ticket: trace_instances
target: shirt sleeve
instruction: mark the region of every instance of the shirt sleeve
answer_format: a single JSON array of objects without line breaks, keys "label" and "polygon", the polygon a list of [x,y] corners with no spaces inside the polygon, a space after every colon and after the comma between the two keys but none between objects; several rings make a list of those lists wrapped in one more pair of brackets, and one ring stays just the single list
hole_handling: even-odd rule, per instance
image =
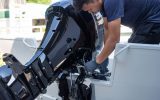
[{"label": "shirt sleeve", "polygon": [[105,0],[104,3],[104,11],[105,15],[107,18],[108,22],[110,22],[116,19],[120,18],[124,16],[124,0]]}]

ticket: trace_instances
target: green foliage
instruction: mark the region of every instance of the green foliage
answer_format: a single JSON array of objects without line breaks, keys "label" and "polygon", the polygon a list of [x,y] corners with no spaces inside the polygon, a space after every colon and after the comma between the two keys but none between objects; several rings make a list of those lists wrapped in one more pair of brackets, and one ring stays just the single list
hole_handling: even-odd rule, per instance
[{"label": "green foliage", "polygon": [[48,4],[53,0],[25,0],[29,3],[35,3],[44,4]]}]

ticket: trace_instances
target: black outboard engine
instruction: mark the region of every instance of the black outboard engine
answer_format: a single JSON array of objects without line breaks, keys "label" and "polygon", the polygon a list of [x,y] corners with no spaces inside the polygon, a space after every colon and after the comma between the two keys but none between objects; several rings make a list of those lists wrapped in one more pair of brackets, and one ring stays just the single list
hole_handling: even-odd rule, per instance
[{"label": "black outboard engine", "polygon": [[[96,30],[95,25],[93,18],[94,17],[90,14],[86,12],[76,13],[70,3],[66,1],[62,1],[52,5],[47,9],[46,14],[46,20],[47,22],[46,31],[41,43],[35,54],[29,62],[24,65],[21,64],[13,55],[9,54],[4,54],[3,59],[6,64],[5,66],[1,67],[0,70],[1,72],[1,68],[4,68],[6,70],[6,74],[0,72],[0,95],[0,100],[32,100],[36,98],[40,93],[46,93],[46,90],[47,86],[54,82],[59,75],[61,73],[66,69],[72,67],[76,67],[77,64],[81,64],[83,65],[84,60],[90,60],[92,57],[92,52],[96,50],[95,45],[96,39],[98,35]],[[88,14],[88,16],[92,19],[88,20],[82,15]],[[83,56],[87,54],[87,58]]]}]

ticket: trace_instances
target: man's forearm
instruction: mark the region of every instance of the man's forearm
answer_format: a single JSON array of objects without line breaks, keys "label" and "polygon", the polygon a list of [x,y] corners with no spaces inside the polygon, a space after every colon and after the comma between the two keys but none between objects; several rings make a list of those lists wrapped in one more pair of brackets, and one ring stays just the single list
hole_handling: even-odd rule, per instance
[{"label": "man's forearm", "polygon": [[96,61],[98,64],[101,64],[113,51],[116,45],[117,42],[118,44],[119,40],[116,40],[114,41],[108,38],[105,42],[104,47],[101,53],[97,56]]},{"label": "man's forearm", "polygon": [[104,31],[104,45],[106,42],[108,37],[107,30],[106,28]]}]

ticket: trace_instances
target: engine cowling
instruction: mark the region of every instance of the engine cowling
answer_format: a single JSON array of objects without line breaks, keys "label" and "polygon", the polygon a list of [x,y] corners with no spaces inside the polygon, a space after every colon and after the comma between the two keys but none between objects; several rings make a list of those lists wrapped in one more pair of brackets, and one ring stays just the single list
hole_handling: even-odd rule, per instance
[{"label": "engine cowling", "polygon": [[[13,55],[9,54],[5,54],[3,59],[6,64],[5,69],[10,71],[9,75],[6,76],[9,77],[14,77],[14,81],[13,79],[11,83],[11,80],[9,79],[5,81],[3,80],[7,77],[1,77],[0,80],[0,93],[4,92],[1,95],[1,99],[3,96],[3,99],[8,100],[31,100],[35,98],[41,93],[45,93],[47,86],[53,82],[63,70],[64,69],[73,65],[77,62],[82,58],[85,51],[85,50],[94,51],[95,49],[95,43],[97,36],[97,32],[95,27],[95,23],[92,15],[86,12],[83,12],[79,13],[75,12],[70,2],[64,1],[61,2],[52,5],[47,9],[46,14],[46,18],[47,22],[45,34],[40,45],[32,59],[27,63],[23,66]],[[88,15],[86,19],[84,15]],[[87,19],[89,16],[91,18]],[[86,48],[84,49],[82,51],[82,48]]]}]

